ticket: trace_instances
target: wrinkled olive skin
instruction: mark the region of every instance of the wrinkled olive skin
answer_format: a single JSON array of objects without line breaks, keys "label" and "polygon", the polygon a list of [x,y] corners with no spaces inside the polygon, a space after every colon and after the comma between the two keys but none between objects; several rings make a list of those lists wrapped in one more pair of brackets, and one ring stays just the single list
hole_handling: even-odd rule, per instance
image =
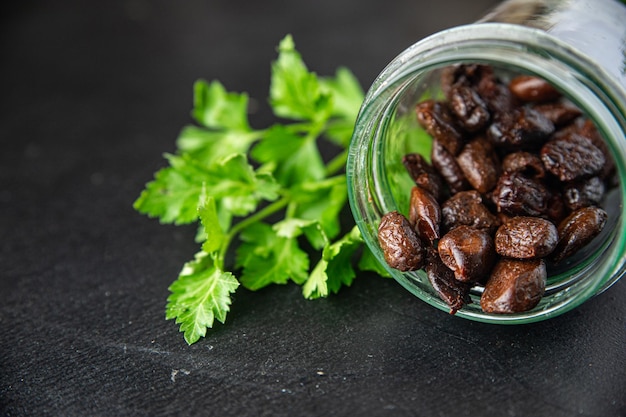
[{"label": "wrinkled olive skin", "polygon": [[559,238],[556,226],[551,221],[536,217],[517,216],[512,218],[497,230],[494,241],[497,254],[505,257],[523,259],[543,258],[552,253],[556,247]]},{"label": "wrinkled olive skin", "polygon": [[519,173],[503,174],[499,179],[492,196],[493,201],[499,212],[512,216],[539,216],[546,215],[550,208],[551,194],[547,188],[539,181],[528,178]]},{"label": "wrinkled olive skin", "polygon": [[464,225],[488,231],[489,234],[495,232],[500,225],[500,221],[497,216],[492,213],[483,202],[481,194],[476,190],[458,192],[441,205],[442,215],[442,225],[444,230],[448,231],[457,226]]},{"label": "wrinkled olive skin", "polygon": [[604,196],[605,190],[605,183],[599,177],[595,176],[566,184],[563,191],[564,204],[573,212],[581,208],[599,204]]},{"label": "wrinkled olive skin", "polygon": [[516,173],[520,173],[526,177],[537,180],[545,178],[545,169],[540,157],[537,155],[529,152],[519,151],[520,152],[509,153],[502,161],[502,171],[507,174]]},{"label": "wrinkled olive skin", "polygon": [[541,158],[547,170],[562,181],[566,182],[571,181],[588,176],[596,175],[601,172],[606,162],[605,156],[601,150],[590,140],[583,136],[573,133],[547,142],[541,149]]},{"label": "wrinkled olive skin", "polygon": [[402,272],[418,270],[424,265],[425,258],[423,245],[407,219],[401,214],[395,211],[383,215],[378,228],[378,240],[384,255],[385,259],[389,266]]},{"label": "wrinkled olive skin", "polygon": [[455,156],[459,153],[463,145],[463,134],[454,123],[449,109],[446,103],[439,102],[432,100],[427,100],[418,104],[415,109],[418,123],[435,139],[439,141],[448,152]]},{"label": "wrinkled olive skin", "polygon": [[490,120],[490,113],[486,104],[476,91],[468,86],[457,84],[451,88],[450,97],[451,109],[455,116],[458,124],[467,132],[476,132],[485,127]]},{"label": "wrinkled olive skin", "polygon": [[487,134],[489,138],[495,145],[505,149],[514,150],[523,150],[536,149],[542,146],[555,130],[554,124],[540,112],[536,111],[529,107],[519,107],[508,113],[503,113],[491,124],[487,130]]}]

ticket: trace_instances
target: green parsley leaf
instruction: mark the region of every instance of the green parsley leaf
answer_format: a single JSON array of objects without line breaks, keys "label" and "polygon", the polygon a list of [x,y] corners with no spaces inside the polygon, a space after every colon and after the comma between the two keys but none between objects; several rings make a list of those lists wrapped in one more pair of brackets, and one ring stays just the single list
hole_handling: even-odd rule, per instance
[{"label": "green parsley leaf", "polygon": [[[247,114],[248,96],[244,93],[228,92],[220,82],[199,80],[195,83],[192,116],[197,125],[186,126],[177,137],[175,153],[164,155],[170,165],[158,171],[134,203],[134,209],[164,223],[184,224],[199,222],[195,239],[202,246],[195,259],[185,264],[176,281],[171,285],[166,307],[166,319],[175,319],[189,345],[204,337],[215,321],[224,322],[231,303],[231,296],[241,284],[252,291],[273,284],[295,283],[302,286],[303,295],[308,298],[323,297],[351,284],[356,275],[353,264],[363,241],[356,227],[334,242],[341,232],[340,215],[347,202],[347,183],[343,170],[353,126],[364,94],[353,74],[342,67],[331,77],[319,77],[307,69],[289,34],[279,44],[277,60],[272,64],[269,103],[275,115],[284,120],[266,129],[255,130],[250,127]],[[385,272],[366,248],[358,264],[361,269]],[[325,163],[318,147],[322,141],[330,141],[339,152]],[[309,257],[312,248],[318,251],[320,259],[311,270]],[[234,265],[228,265],[230,250],[234,250]],[[307,253],[300,246],[306,239],[310,245]],[[227,269],[237,270],[238,279]]]},{"label": "green parsley leaf", "polygon": [[287,187],[296,184],[308,181],[315,181],[323,179],[325,175],[325,166],[315,142],[308,138],[297,135],[284,126],[276,125],[267,131],[266,136],[252,149],[251,156],[261,163],[273,163],[274,169],[274,175],[278,182]]},{"label": "green parsley leaf", "polygon": [[261,200],[273,201],[277,198],[280,187],[268,172],[255,172],[244,154],[234,154],[207,167],[187,154],[166,156],[171,166],[158,171],[155,180],[147,184],[146,188],[134,204],[135,209],[152,217],[158,217],[162,223],[184,224],[194,222],[198,219],[197,210],[203,190],[220,201],[222,205],[234,215],[242,216],[254,211]]},{"label": "green parsley leaf", "polygon": [[387,167],[389,177],[394,180],[388,182],[393,196],[398,196],[397,203],[400,212],[404,213],[408,213],[410,198],[410,193],[402,192],[402,190],[410,189],[415,184],[402,162],[402,156],[411,153],[419,153],[429,160],[432,147],[432,138],[418,124],[414,115],[407,114],[396,117],[390,125],[390,137],[399,140],[390,140],[388,150],[390,163]]},{"label": "green parsley leaf", "polygon": [[321,225],[319,220],[310,220],[298,218],[289,218],[274,224],[273,227],[279,237],[296,238],[304,233],[315,249],[320,249],[328,243],[328,238]]},{"label": "green parsley leaf", "polygon": [[289,218],[278,222],[274,224],[273,228],[276,232],[277,236],[282,237],[290,238],[294,238],[300,236],[305,229],[312,228],[317,230],[321,233],[323,233],[319,225],[318,221],[314,220],[310,220],[295,218]]},{"label": "green parsley leaf", "polygon": [[322,256],[329,262],[326,271],[328,277],[327,284],[330,291],[334,293],[338,292],[342,285],[350,286],[356,275],[355,271],[352,265],[352,257],[357,250],[362,246],[363,241],[360,232],[355,225],[352,230],[341,239],[333,244],[325,248]]},{"label": "green parsley leaf", "polygon": [[217,251],[221,248],[225,238],[225,235],[220,224],[220,222],[214,197],[210,196],[204,196],[201,201],[198,211],[202,227],[203,235],[206,239],[202,246],[203,251],[207,253],[212,253]]},{"label": "green parsley leaf", "polygon": [[197,209],[203,184],[210,182],[211,177],[206,169],[188,158],[176,156],[167,154],[166,158],[170,161],[171,166],[160,170],[156,173],[154,181],[147,184],[145,189],[134,203],[134,208],[138,211],[151,217],[158,217],[162,223],[186,224],[196,221],[198,217]]},{"label": "green parsley leaf", "polygon": [[243,272],[239,281],[247,288],[251,290],[257,290],[271,284],[285,284],[290,279],[299,285],[308,278],[309,260],[307,253],[300,249],[296,239],[279,236],[276,231],[270,225],[263,223],[255,223],[240,234],[244,243],[238,249],[238,264],[243,265]]},{"label": "green parsley leaf", "polygon": [[303,287],[303,295],[307,298],[311,299],[325,297],[331,292],[336,294],[342,285],[350,286],[356,274],[352,266],[352,258],[354,254],[362,245],[363,240],[356,225],[351,231],[339,240],[325,247],[323,251],[322,258],[318,263]]},{"label": "green parsley leaf", "polygon": [[210,194],[220,198],[226,208],[235,215],[243,216],[255,210],[260,200],[274,201],[277,198],[280,187],[271,175],[266,172],[255,172],[253,168],[248,162],[246,156],[242,154],[235,154],[221,161],[213,172],[220,177],[215,181],[207,185],[208,191]]},{"label": "green parsley leaf", "polygon": [[246,132],[229,130],[217,131],[195,126],[187,126],[181,132],[177,140],[177,147],[180,152],[188,155],[206,165],[210,165],[232,154],[245,154],[253,142],[260,137],[259,132]]},{"label": "green parsley leaf", "polygon": [[[321,181],[304,183],[292,188],[292,197],[293,201],[292,210],[293,217],[310,220],[315,220],[319,222],[321,228],[326,236],[330,239],[335,238],[339,233],[341,228],[339,220],[339,214],[345,205],[347,200],[347,185],[344,176],[338,176]],[[317,249],[322,248],[327,242],[326,240],[317,238],[317,235],[312,235],[305,232],[310,242]]]},{"label": "green parsley leaf", "polygon": [[322,93],[316,74],[309,72],[300,55],[295,48],[295,44],[291,36],[287,35],[280,43],[278,48],[279,56],[272,66],[272,74],[270,88],[270,102],[275,114],[280,117],[297,120],[326,120],[333,108],[328,95]]},{"label": "green parsley leaf", "polygon": [[184,333],[184,337],[188,344],[194,343],[201,337],[205,336],[207,328],[212,328],[215,319],[223,323],[230,308],[231,300],[230,294],[234,292],[240,284],[230,272],[223,271],[216,267],[210,255],[205,252],[199,252],[192,261],[185,264],[178,278],[169,288],[171,292],[166,308],[166,319],[175,319],[176,323],[180,325],[180,331]]},{"label": "green parsley leaf", "polygon": [[387,278],[391,278],[391,275],[375,257],[369,248],[365,245],[363,245],[363,251],[360,259],[358,264],[358,268],[362,271],[369,271],[374,272],[380,276]]},{"label": "green parsley leaf", "polygon": [[321,90],[326,94],[332,97],[332,115],[346,118],[354,124],[364,98],[364,93],[358,81],[352,72],[348,69],[344,67],[340,67],[336,72],[335,77],[323,77],[319,78],[320,86]]},{"label": "green parsley leaf", "polygon": [[332,97],[332,113],[333,119],[329,121],[326,133],[326,137],[341,147],[348,147],[352,136],[355,121],[364,97],[364,93],[358,81],[351,71],[346,68],[339,68],[336,73],[335,77],[328,77],[320,78],[321,89]]},{"label": "green parsley leaf", "polygon": [[197,122],[206,127],[214,129],[222,129],[246,132],[250,130],[247,117],[247,112],[248,96],[244,94],[228,93],[219,81],[215,81],[208,83],[203,80],[198,80],[194,86],[194,108],[192,113]]}]

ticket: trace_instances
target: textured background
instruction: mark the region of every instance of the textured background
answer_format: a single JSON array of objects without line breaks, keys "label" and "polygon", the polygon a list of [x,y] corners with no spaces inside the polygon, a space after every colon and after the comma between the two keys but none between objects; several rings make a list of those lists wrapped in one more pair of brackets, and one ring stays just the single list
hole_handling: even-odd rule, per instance
[{"label": "textured background", "polygon": [[350,67],[365,88],[392,58],[416,40],[444,28],[475,20],[496,2],[451,0],[382,2],[370,0],[244,1],[214,1],[118,0],[99,2],[33,0],[0,5],[0,416],[158,416],[163,415],[266,416],[374,416],[626,416],[626,281],[619,282],[605,293],[564,316],[534,325],[499,327],[454,318],[419,301],[394,282],[364,274],[338,295],[319,301],[303,301],[298,287],[287,285],[252,293],[239,289],[226,326],[219,326],[206,338],[189,348],[173,322],[163,320],[167,289],[182,265],[197,251],[193,229],[163,226],[134,212],[130,206],[154,171],[166,164],[161,153],[173,151],[178,130],[190,121],[192,84],[197,78],[220,79],[231,91],[248,91],[256,104],[251,124],[261,127],[273,120],[265,103],[269,82],[269,66],[280,38],[291,32],[310,69],[327,76],[341,64]]}]

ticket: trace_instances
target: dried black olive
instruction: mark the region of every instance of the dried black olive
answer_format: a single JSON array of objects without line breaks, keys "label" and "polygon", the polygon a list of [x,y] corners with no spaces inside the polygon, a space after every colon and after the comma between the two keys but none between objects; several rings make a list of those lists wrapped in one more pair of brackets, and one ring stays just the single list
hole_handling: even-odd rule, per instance
[{"label": "dried black olive", "polygon": [[505,76],[485,64],[457,64],[441,70],[441,87],[445,100],[426,99],[415,106],[416,120],[433,139],[430,164],[419,154],[406,154],[402,161],[415,184],[411,192],[408,220],[396,212],[384,216],[379,231],[379,240],[386,258],[393,267],[405,271],[423,267],[434,290],[449,307],[452,315],[470,301],[469,292],[472,285],[485,286],[480,307],[487,313],[517,313],[534,308],[544,294],[547,276],[545,259],[561,262],[589,244],[603,230],[608,215],[600,207],[607,189],[617,185],[616,168],[609,148],[592,122],[547,81],[534,76],[519,75],[504,83]]},{"label": "dried black olive", "polygon": [[572,122],[582,114],[581,110],[576,107],[560,102],[550,103],[538,104],[532,107],[532,109],[540,113],[549,120],[557,127],[565,126]]},{"label": "dried black olive", "polygon": [[556,247],[558,240],[558,234],[556,226],[551,222],[542,218],[519,216],[511,219],[498,228],[494,240],[496,251],[499,255],[506,257],[523,259],[542,258],[550,254]]},{"label": "dried black olive", "polygon": [[509,88],[514,96],[525,102],[542,102],[553,101],[561,97],[561,95],[558,90],[545,80],[538,77],[527,75],[521,75],[512,79],[509,84]]},{"label": "dried black olive", "polygon": [[463,140],[461,132],[454,123],[449,110],[446,104],[432,100],[428,100],[417,104],[416,109],[417,121],[431,136],[439,141],[443,145],[445,149],[453,155],[457,155],[460,151],[463,145]]},{"label": "dried black olive", "polygon": [[481,308],[487,313],[512,313],[528,311],[537,305],[545,292],[547,274],[545,262],[541,259],[525,260],[502,258],[495,264],[480,300]]},{"label": "dried black olive", "polygon": [[605,192],[605,184],[598,176],[589,178],[565,184],[563,194],[564,202],[568,209],[572,211],[575,211],[581,208],[599,204]]},{"label": "dried black olive", "polygon": [[514,216],[540,216],[546,214],[549,208],[549,204],[551,195],[547,188],[540,182],[526,177],[519,173],[503,174],[498,181],[492,198],[499,212]]},{"label": "dried black olive", "polygon": [[404,156],[402,161],[407,171],[416,184],[420,187],[431,193],[435,199],[439,201],[443,195],[443,180],[434,168],[419,154],[413,153]]},{"label": "dried black olive", "polygon": [[441,260],[437,252],[433,247],[427,250],[426,264],[425,269],[429,281],[441,299],[449,305],[451,314],[455,314],[463,305],[471,303],[470,292],[471,284],[459,281],[455,279],[454,274]]},{"label": "dried black olive", "polygon": [[435,198],[427,191],[416,186],[412,188],[411,195],[409,213],[409,221],[414,227],[419,237],[423,240],[431,243],[440,237],[439,233],[441,218],[441,210],[439,205]]},{"label": "dried black olive", "polygon": [[431,153],[431,157],[432,163],[449,187],[451,193],[455,193],[461,191],[466,190],[470,188],[469,184],[457,162],[454,156],[447,151],[440,143],[438,140],[434,140]]},{"label": "dried black olive", "polygon": [[529,152],[521,151],[506,154],[502,161],[502,171],[505,173],[520,173],[527,177],[534,179],[541,179],[545,177],[545,169],[540,157],[537,155]]},{"label": "dried black olive", "polygon": [[424,250],[421,242],[406,217],[396,211],[385,214],[382,218],[378,228],[378,239],[386,261],[390,267],[403,271],[408,271],[420,269],[424,263]]},{"label": "dried black olive", "polygon": [[541,149],[541,157],[546,169],[562,181],[570,181],[587,176],[598,175],[607,161],[602,151],[589,139],[576,133],[573,133],[547,142]]},{"label": "dried black olive", "polygon": [[486,104],[474,89],[464,85],[454,85],[450,92],[450,98],[451,108],[455,116],[458,124],[465,130],[469,132],[477,132],[486,126],[490,119],[490,114]]},{"label": "dried black olive", "polygon": [[538,148],[555,132],[554,124],[542,114],[528,107],[521,107],[507,113],[501,113],[491,125],[487,131],[489,139],[497,146],[513,150],[525,150]]},{"label": "dried black olive", "polygon": [[500,171],[500,164],[492,145],[484,137],[479,137],[466,144],[457,158],[457,163],[467,180],[474,189],[482,193],[485,193],[493,189],[497,182]]},{"label": "dried black olive", "polygon": [[479,192],[473,190],[456,193],[441,205],[442,219],[442,224],[446,232],[457,226],[464,225],[486,230],[490,234],[494,232],[500,224],[500,220],[483,204],[483,199]]},{"label": "dried black olive", "polygon": [[572,213],[560,223],[558,227],[559,239],[557,246],[552,255],[552,259],[556,262],[559,262],[575,253],[591,242],[603,229],[607,219],[607,213],[601,208],[590,206],[578,210]]},{"label": "dried black olive", "polygon": [[495,260],[496,254],[493,241],[489,234],[485,231],[467,226],[458,226],[447,233],[439,240],[438,249],[439,255],[445,265],[453,271],[457,280],[464,282],[477,282],[484,281],[488,275]]}]

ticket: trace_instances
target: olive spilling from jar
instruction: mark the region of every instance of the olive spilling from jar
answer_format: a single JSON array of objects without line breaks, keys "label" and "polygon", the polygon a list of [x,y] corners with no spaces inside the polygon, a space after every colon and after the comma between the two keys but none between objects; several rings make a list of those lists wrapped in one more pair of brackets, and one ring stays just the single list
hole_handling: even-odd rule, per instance
[{"label": "olive spilling from jar", "polygon": [[563,262],[591,242],[602,231],[608,215],[600,206],[606,190],[616,185],[615,166],[604,142],[592,123],[584,117],[582,111],[562,97],[558,90],[541,78],[525,75],[514,77],[506,83],[487,65],[454,65],[442,70],[441,86],[446,100],[424,100],[415,106],[417,122],[433,139],[430,161],[418,154],[405,155],[402,162],[416,185],[412,188],[408,218],[397,212],[384,214],[379,227],[379,241],[387,262],[391,267],[404,271],[424,268],[431,285],[453,314],[471,301],[469,294],[472,286],[483,286],[480,307],[487,313],[515,313],[527,311],[537,306],[545,292],[547,275],[546,264]]}]

